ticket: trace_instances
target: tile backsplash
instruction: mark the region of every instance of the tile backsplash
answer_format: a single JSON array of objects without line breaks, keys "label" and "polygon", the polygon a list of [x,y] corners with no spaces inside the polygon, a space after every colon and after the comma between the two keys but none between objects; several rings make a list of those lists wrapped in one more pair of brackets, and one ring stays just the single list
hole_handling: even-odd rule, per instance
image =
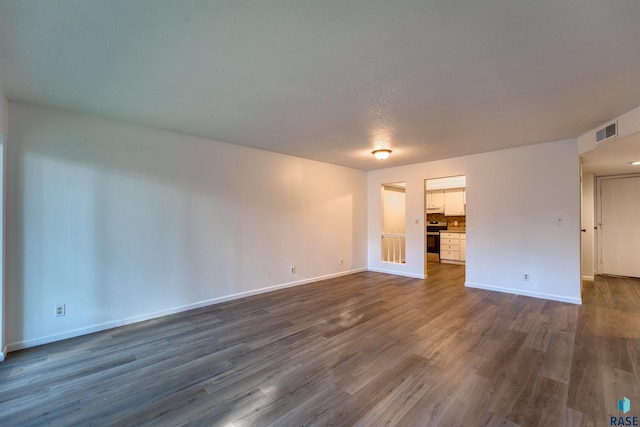
[{"label": "tile backsplash", "polygon": [[[427,216],[427,221],[434,221],[447,222],[449,227],[459,227],[466,228],[466,216],[446,216],[441,213],[428,213]],[[454,225],[454,221],[459,221],[457,226]]]}]

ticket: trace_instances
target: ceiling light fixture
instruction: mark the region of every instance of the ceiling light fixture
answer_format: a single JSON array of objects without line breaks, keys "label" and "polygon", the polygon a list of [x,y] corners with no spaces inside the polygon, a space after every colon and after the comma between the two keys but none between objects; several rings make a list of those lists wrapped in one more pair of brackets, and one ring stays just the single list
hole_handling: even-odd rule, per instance
[{"label": "ceiling light fixture", "polygon": [[640,165],[640,161],[632,161],[634,162],[629,162],[630,165]]},{"label": "ceiling light fixture", "polygon": [[392,151],[393,150],[387,149],[377,149],[373,151],[372,152],[372,153],[377,159],[382,160],[387,159]]}]

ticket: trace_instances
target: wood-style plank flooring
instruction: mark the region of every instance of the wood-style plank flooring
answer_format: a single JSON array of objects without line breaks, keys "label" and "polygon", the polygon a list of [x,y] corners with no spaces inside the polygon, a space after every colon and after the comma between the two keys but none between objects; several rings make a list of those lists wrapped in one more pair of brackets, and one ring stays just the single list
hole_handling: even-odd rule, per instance
[{"label": "wood-style plank flooring", "polygon": [[583,285],[583,306],[473,289],[464,288],[464,266],[438,264],[431,266],[429,279],[421,280],[367,272],[255,296],[9,354],[0,367],[0,425],[178,425],[287,426],[291,425],[524,426],[609,426],[609,416],[619,416],[617,400],[625,396],[631,400],[631,415],[640,415],[640,285],[638,280],[600,277]]}]

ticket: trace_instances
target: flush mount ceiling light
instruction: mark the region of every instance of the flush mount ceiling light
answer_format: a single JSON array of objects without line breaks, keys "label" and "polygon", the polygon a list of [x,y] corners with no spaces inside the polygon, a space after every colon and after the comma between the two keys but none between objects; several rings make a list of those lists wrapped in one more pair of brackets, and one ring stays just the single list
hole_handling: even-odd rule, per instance
[{"label": "flush mount ceiling light", "polygon": [[640,165],[640,161],[632,161],[634,162],[629,162],[630,165]]},{"label": "flush mount ceiling light", "polygon": [[377,159],[382,160],[387,159],[392,151],[393,150],[387,149],[377,149],[373,151],[372,152],[372,153]]}]

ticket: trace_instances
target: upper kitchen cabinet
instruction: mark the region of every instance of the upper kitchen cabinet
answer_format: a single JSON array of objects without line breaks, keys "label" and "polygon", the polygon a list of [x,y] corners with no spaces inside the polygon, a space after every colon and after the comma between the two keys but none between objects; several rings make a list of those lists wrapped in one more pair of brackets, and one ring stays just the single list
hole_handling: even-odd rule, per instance
[{"label": "upper kitchen cabinet", "polygon": [[450,189],[444,190],[444,216],[462,216],[466,215],[465,208],[465,188],[458,188],[456,189]]},{"label": "upper kitchen cabinet", "polygon": [[445,197],[444,190],[426,191],[426,213],[445,213]]},{"label": "upper kitchen cabinet", "polygon": [[455,176],[431,179],[425,180],[425,195],[426,213],[444,213],[445,216],[465,216],[466,206],[465,194],[466,180],[466,176],[462,175],[460,176]]}]

